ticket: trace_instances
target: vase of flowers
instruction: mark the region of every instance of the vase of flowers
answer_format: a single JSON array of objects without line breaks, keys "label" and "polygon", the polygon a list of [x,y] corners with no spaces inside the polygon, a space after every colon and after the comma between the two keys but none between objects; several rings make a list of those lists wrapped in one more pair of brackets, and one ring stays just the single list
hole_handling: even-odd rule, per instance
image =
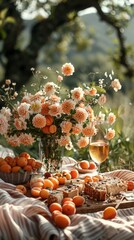
[{"label": "vase of flowers", "polygon": [[64,152],[63,148],[58,145],[58,141],[57,136],[53,136],[53,138],[50,138],[52,137],[48,135],[47,137],[41,138],[39,140],[39,158],[44,164],[45,169],[43,169],[47,172],[53,172],[60,171],[60,170],[62,166],[62,164],[63,150]]},{"label": "vase of flowers", "polygon": [[[9,80],[5,80],[5,84],[1,90],[0,98],[6,105],[0,111],[0,134],[4,136],[7,142],[12,146],[17,147],[21,145],[27,146],[28,145],[33,145],[40,138],[40,149],[43,149],[44,155],[41,157],[44,161],[45,166],[49,169],[51,166],[54,170],[60,166],[62,153],[64,148],[68,150],[73,149],[73,144],[77,145],[78,148],[89,148],[89,139],[97,133],[97,125],[104,125],[105,136],[109,141],[115,136],[114,125],[116,118],[115,113],[105,107],[105,104],[107,100],[107,93],[106,88],[111,88],[116,92],[121,89],[121,85],[118,79],[115,79],[113,73],[105,75],[105,78],[99,79],[97,84],[92,81],[86,84],[76,87],[71,90],[67,89],[65,92],[62,87],[62,82],[64,78],[73,75],[75,71],[74,66],[70,63],[66,63],[61,67],[61,71],[56,71],[56,82],[51,82],[38,71],[31,69],[35,77],[44,81],[40,86],[40,90],[29,93],[25,89],[21,99],[12,104],[12,99],[13,101],[17,98],[17,94],[15,90],[15,84]],[[49,67],[47,71],[52,71]]]}]

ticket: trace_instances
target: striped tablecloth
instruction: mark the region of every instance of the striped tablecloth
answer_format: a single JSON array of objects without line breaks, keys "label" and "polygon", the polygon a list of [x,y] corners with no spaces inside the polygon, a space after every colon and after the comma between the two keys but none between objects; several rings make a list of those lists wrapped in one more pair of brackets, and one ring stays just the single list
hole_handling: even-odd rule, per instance
[{"label": "striped tablecloth", "polygon": [[[20,193],[15,190],[15,186],[10,184],[6,183],[0,179],[0,240],[57,240],[61,239],[76,240],[80,239],[87,240],[134,240],[134,208],[124,209],[118,209],[117,217],[112,220],[106,220],[102,219],[102,212],[83,214],[76,214],[71,217],[71,225],[63,230],[57,228],[54,224],[51,219],[51,215],[44,203],[38,200],[33,198],[29,198]],[[110,175],[121,177],[127,180],[134,180],[134,172],[129,171],[125,170],[119,170],[106,174],[112,174]]]}]

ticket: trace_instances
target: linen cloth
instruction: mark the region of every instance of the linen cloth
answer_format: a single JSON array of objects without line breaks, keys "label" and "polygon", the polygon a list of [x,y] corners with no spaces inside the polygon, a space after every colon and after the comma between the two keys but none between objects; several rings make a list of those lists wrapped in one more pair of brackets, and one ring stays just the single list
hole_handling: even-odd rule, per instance
[{"label": "linen cloth", "polygon": [[[47,207],[44,203],[37,199],[27,197],[19,192],[15,191],[15,186],[11,184],[7,183],[0,179],[0,240],[66,240],[64,239],[72,240],[81,240],[79,239],[88,240],[134,240],[134,208],[124,209],[118,209],[117,217],[111,220],[106,220],[102,219],[102,211],[96,213],[80,214],[75,214],[70,217],[71,221],[71,225],[63,230],[56,227],[54,223],[51,219],[51,213],[49,212]],[[134,172],[126,170],[118,170],[105,174],[120,177],[126,180],[134,180]]]}]

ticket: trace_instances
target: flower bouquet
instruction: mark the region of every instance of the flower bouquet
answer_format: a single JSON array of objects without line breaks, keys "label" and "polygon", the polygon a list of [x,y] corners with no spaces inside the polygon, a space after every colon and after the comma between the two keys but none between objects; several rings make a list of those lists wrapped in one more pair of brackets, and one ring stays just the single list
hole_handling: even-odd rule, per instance
[{"label": "flower bouquet", "polygon": [[[107,100],[107,89],[111,88],[116,92],[121,89],[121,85],[118,79],[114,79],[114,73],[109,74],[105,73],[104,78],[98,79],[97,85],[93,80],[70,90],[68,88],[65,92],[62,83],[65,78],[75,74],[74,66],[70,63],[66,63],[62,66],[60,71],[56,71],[56,77],[55,82],[50,81],[38,71],[32,68],[33,76],[44,81],[39,90],[34,93],[30,93],[25,90],[21,99],[12,104],[18,96],[15,90],[15,84],[9,80],[5,80],[5,84],[1,90],[1,99],[6,105],[0,111],[0,132],[5,138],[8,144],[14,147],[31,145],[39,140],[40,157],[43,161],[48,172],[49,171],[56,170],[62,164],[61,160],[64,148],[68,150],[73,149],[73,144],[77,145],[78,149],[84,148],[88,148],[90,139],[92,136],[96,135],[101,125],[105,133],[105,138],[111,140],[115,135],[115,131],[113,128],[116,118],[115,114],[105,107],[105,104]],[[47,71],[51,71],[50,67]]]}]

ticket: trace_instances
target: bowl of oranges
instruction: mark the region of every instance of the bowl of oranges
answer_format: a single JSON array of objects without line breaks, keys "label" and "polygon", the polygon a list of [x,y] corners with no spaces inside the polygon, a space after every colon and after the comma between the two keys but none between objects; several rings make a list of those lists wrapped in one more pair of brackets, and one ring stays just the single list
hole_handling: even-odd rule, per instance
[{"label": "bowl of oranges", "polygon": [[36,172],[42,167],[42,162],[39,161],[31,157],[30,156],[27,152],[23,152],[18,155],[13,157],[11,156],[7,156],[4,158],[0,157],[0,178],[6,182],[16,185],[25,183],[29,181],[32,174]]}]

